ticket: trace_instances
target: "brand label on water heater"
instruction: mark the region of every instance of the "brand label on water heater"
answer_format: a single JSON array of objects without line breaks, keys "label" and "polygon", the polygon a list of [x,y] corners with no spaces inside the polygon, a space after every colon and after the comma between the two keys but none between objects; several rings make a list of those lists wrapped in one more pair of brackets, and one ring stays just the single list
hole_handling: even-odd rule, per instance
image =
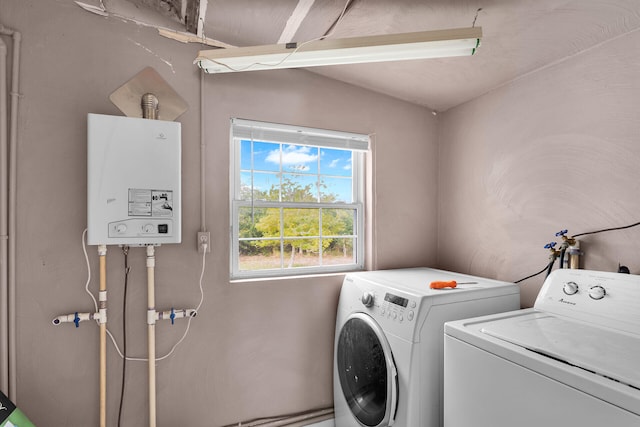
[{"label": "brand label on water heater", "polygon": [[128,199],[128,216],[135,216],[173,217],[173,191],[169,190],[134,189],[130,188]]}]

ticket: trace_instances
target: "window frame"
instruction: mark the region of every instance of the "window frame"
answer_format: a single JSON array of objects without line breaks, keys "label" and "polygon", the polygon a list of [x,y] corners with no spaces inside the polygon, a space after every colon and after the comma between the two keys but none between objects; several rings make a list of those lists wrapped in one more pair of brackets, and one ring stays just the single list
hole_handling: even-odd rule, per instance
[{"label": "window frame", "polygon": [[[232,118],[230,122],[230,255],[230,279],[234,280],[284,277],[342,273],[350,271],[363,270],[365,265],[365,158],[370,143],[368,135],[334,131]],[[240,270],[240,238],[239,221],[241,208],[252,206],[262,208],[277,208],[281,209],[294,208],[306,208],[319,209],[319,225],[318,236],[304,236],[299,238],[322,238],[322,209],[346,209],[354,211],[354,221],[353,234],[345,236],[354,238],[353,255],[355,259],[353,263],[337,265],[324,265],[288,268],[284,266],[273,269],[249,270]],[[308,202],[241,200],[241,145],[243,140],[281,144],[281,148],[287,145],[303,145],[322,148],[347,150],[352,152],[352,203],[336,202]],[[282,243],[293,238],[282,231],[277,238]],[[282,261],[285,256],[281,250],[280,256]],[[284,172],[280,162],[280,174]]]}]

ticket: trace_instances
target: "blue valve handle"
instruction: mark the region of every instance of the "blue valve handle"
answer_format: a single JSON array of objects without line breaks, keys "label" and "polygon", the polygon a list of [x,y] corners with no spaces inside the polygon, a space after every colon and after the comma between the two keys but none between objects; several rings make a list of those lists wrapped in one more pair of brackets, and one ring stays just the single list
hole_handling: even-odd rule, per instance
[{"label": "blue valve handle", "polygon": [[558,237],[566,235],[568,231],[569,230],[565,229],[560,231],[554,234],[556,235],[554,236]]},{"label": "blue valve handle", "polygon": [[553,249],[556,245],[558,243],[554,242],[549,242],[551,243],[547,243],[544,247],[546,249]]},{"label": "blue valve handle", "polygon": [[174,326],[174,320],[176,316],[175,315],[174,309],[172,306],[170,317],[172,326],[173,324]]},{"label": "blue valve handle", "polygon": [[79,327],[80,319],[78,315],[78,312],[75,312],[75,316],[73,321],[74,321],[76,329],[77,328]]}]

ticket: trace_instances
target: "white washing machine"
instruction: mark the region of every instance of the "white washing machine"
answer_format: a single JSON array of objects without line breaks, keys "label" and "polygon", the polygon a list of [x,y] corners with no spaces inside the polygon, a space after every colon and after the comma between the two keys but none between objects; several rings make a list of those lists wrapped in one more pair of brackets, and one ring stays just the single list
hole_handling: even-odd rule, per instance
[{"label": "white washing machine", "polygon": [[640,427],[640,276],[614,273],[564,269],[553,272],[545,282],[532,309],[447,323],[445,327],[445,352],[444,427],[536,427],[540,426],[625,427]]},{"label": "white washing machine", "polygon": [[[385,427],[394,425],[401,427],[435,427],[442,425],[442,408],[443,326],[445,321],[492,313],[514,310],[520,307],[520,294],[518,286],[510,283],[426,268],[417,268],[351,273],[345,277],[341,291],[337,315],[334,354],[334,399],[336,427]],[[431,281],[459,281],[456,288],[430,289]]]}]

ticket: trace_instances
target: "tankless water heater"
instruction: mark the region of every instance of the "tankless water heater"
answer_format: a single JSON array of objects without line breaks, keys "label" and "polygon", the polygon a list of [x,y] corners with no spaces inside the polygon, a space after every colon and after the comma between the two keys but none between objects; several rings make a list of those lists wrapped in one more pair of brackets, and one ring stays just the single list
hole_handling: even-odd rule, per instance
[{"label": "tankless water heater", "polygon": [[181,243],[181,125],[177,122],[95,114],[88,114],[88,223],[87,244],[92,245],[139,245]]}]

